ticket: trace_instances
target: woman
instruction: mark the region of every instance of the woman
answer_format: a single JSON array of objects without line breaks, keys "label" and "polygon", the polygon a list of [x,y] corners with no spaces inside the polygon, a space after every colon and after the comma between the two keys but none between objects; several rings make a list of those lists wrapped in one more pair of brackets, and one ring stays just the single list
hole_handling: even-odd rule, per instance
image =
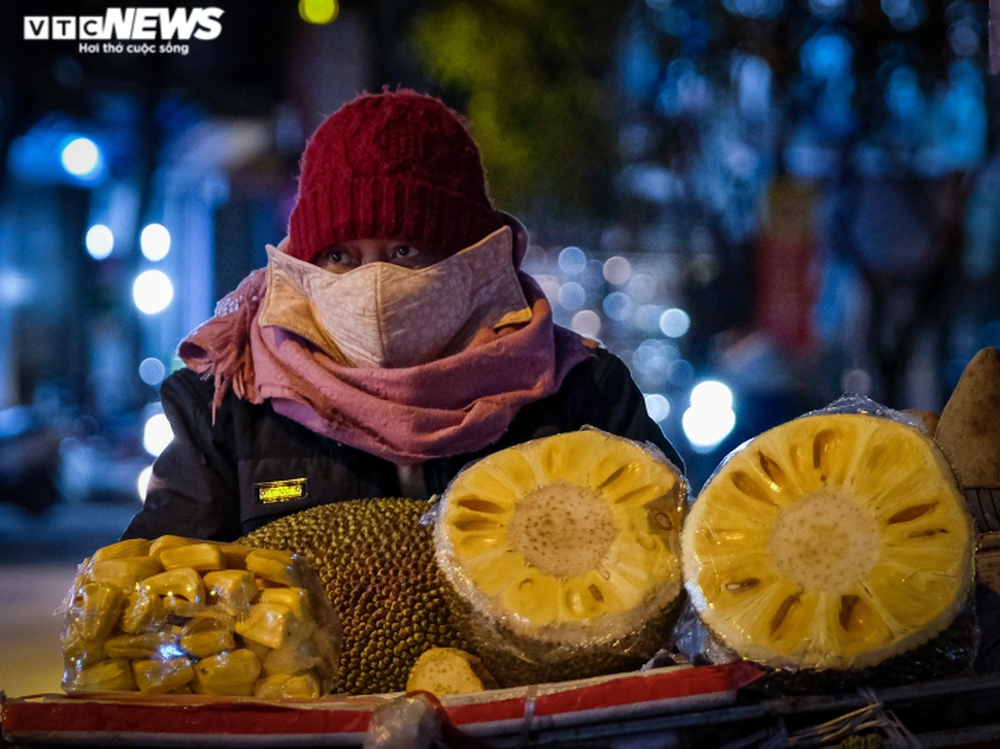
[{"label": "woman", "polygon": [[680,458],[645,411],[644,400],[621,359],[553,322],[549,305],[535,282],[518,269],[528,244],[523,226],[491,205],[477,148],[459,117],[436,98],[404,90],[361,95],[327,118],[307,143],[288,236],[278,248],[268,247],[268,267],[253,272],[219,304],[215,315],[181,343],[179,353],[187,366],[164,381],[160,396],[175,437],[156,461],[143,506],[123,536],[152,538],[166,533],[229,541],[279,516],[324,503],[376,496],[428,497],[442,492],[459,469],[483,455],[524,441],[590,425],[632,439],[654,443],[679,466]]}]

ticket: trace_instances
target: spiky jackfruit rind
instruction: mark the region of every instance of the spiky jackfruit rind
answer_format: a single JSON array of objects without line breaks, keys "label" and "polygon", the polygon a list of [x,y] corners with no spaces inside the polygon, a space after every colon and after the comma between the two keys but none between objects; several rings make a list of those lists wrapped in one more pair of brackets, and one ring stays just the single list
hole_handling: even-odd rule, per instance
[{"label": "spiky jackfruit rind", "polygon": [[[969,513],[950,465],[936,444],[904,417],[864,399],[845,399],[825,410],[800,417],[761,434],[733,451],[709,478],[687,518],[682,538],[685,587],[707,630],[740,657],[777,669],[860,671],[917,648],[949,627],[969,598],[973,583],[974,533]],[[851,516],[843,527],[813,536],[820,542],[789,550],[783,539],[799,532],[780,518],[822,525],[824,516],[843,511]],[[774,646],[789,615],[798,612],[827,611],[828,631],[792,633],[780,647]],[[817,555],[816,551],[838,532],[850,548]],[[751,598],[765,592],[769,584],[781,600],[777,610]],[[791,566],[807,560],[808,583],[787,573]],[[885,603],[888,569],[896,570],[890,590],[905,600]],[[760,536],[755,549],[744,548],[747,536]],[[746,612],[760,609],[755,618]]]},{"label": "spiky jackfruit rind", "polygon": [[[588,428],[533,440],[493,454],[466,467],[450,484],[435,511],[436,559],[448,583],[448,597],[463,634],[503,687],[588,677],[636,669],[666,643],[682,591],[679,563],[679,536],[687,503],[687,484],[680,471],[654,447]],[[508,565],[514,558],[513,573],[557,590],[558,603],[534,619],[530,604],[515,612],[508,606],[510,586],[495,589],[482,571],[493,564]],[[520,544],[518,513],[533,503],[542,507],[541,514],[528,517],[537,527],[538,545],[553,550],[535,559]],[[564,560],[577,554],[575,538],[602,537],[606,538],[579,556],[592,562],[575,570]],[[590,590],[595,600],[574,609],[572,596],[586,596]],[[463,535],[467,529],[491,526],[493,516],[500,528]],[[560,519],[550,515],[548,507],[563,510]],[[560,549],[558,541],[572,542],[569,551]],[[582,508],[579,518],[565,507]],[[553,537],[545,526],[551,521]]]},{"label": "spiky jackfruit rind", "polygon": [[431,505],[429,501],[403,498],[370,498],[317,506],[276,520],[248,534],[242,541],[256,546],[289,550],[304,557],[316,572],[342,624],[344,643],[339,672],[340,691],[355,695],[404,691],[407,677],[417,658],[431,646],[466,648],[466,642],[456,629],[443,596],[443,582],[434,559],[432,529],[420,521]]}]

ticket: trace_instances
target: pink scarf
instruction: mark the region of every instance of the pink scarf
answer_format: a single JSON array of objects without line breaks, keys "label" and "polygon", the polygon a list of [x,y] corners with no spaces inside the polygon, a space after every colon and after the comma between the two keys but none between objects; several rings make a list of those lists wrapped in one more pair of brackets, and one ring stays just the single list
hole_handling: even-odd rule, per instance
[{"label": "pink scarf", "polygon": [[270,399],[275,410],[317,433],[399,464],[414,464],[430,459],[475,452],[497,441],[521,407],[558,391],[568,371],[591,354],[583,338],[553,323],[549,303],[531,277],[518,272],[534,314],[530,322],[496,331],[483,330],[463,352],[422,365],[406,368],[353,368],[335,364],[324,352],[298,336],[277,326],[260,327],[257,314],[265,292],[266,274],[262,268],[250,274],[239,287],[219,303],[215,316],[200,326],[181,343],[178,353],[190,369],[215,378],[214,414],[230,386],[237,396],[256,404]]}]

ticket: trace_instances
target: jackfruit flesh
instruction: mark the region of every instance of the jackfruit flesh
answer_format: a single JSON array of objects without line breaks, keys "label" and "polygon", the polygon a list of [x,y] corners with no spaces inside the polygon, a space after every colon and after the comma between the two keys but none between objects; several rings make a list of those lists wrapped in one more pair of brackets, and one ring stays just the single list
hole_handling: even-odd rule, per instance
[{"label": "jackfruit flesh", "polygon": [[[259,688],[272,695],[279,683],[287,696],[330,692],[335,687],[340,645],[339,625],[321,587],[302,559],[283,551],[265,552],[251,548],[165,536],[158,539],[123,541],[98,550],[81,568],[66,599],[62,646],[64,661],[63,688],[70,693],[137,690],[151,694],[191,692],[224,695],[252,695]],[[265,577],[258,576],[244,565],[249,558]],[[261,675],[271,678],[265,689]],[[286,587],[282,581],[294,582],[296,587]]]},{"label": "jackfruit flesh", "polygon": [[[404,691],[408,674],[419,655],[432,646],[465,646],[443,598],[443,583],[434,560],[432,528],[420,521],[431,505],[428,501],[399,498],[372,498],[318,506],[278,519],[250,533],[242,541],[253,546],[294,552],[304,558],[319,577],[341,623],[344,641],[339,675],[340,689],[349,695]],[[271,594],[265,590],[261,597],[270,606],[294,610],[295,602],[293,593]],[[309,655],[284,642],[275,652],[274,661],[296,662]],[[265,659],[264,669],[269,670],[271,663]]]},{"label": "jackfruit flesh", "polygon": [[685,585],[705,625],[740,656],[774,667],[837,669],[869,667],[928,641],[951,623],[968,597],[973,577],[974,536],[969,514],[951,468],[935,443],[915,427],[888,418],[860,413],[826,413],[800,417],[763,433],[730,455],[709,479],[689,513],[682,536]]},{"label": "jackfruit flesh", "polygon": [[[467,623],[477,651],[504,686],[512,686],[508,667],[494,666],[490,650],[511,649],[513,643],[483,633],[508,633],[519,640],[515,646],[524,661],[549,660],[552,651],[577,649],[582,657],[591,649],[612,644],[623,653],[642,660],[663,645],[662,614],[676,601],[681,588],[679,537],[683,521],[687,487],[681,475],[668,461],[634,442],[592,428],[534,440],[487,456],[463,470],[445,491],[436,528],[437,561],[459,599],[468,605]],[[593,675],[584,664],[581,670],[524,675],[516,680],[547,676],[566,678]],[[655,622],[657,636],[638,644]],[[596,672],[617,667],[590,663]]]}]

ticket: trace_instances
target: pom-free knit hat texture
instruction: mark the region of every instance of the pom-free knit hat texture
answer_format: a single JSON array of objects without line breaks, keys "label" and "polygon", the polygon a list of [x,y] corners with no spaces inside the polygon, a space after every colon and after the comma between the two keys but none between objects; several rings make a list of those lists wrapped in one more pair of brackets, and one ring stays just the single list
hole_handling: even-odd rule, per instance
[{"label": "pom-free knit hat texture", "polygon": [[320,125],[307,143],[301,162],[297,201],[290,218],[291,255],[312,262],[324,248],[341,241],[366,238],[399,240],[446,250],[450,254],[475,243],[502,226],[504,221],[489,199],[478,149],[458,115],[438,99],[409,90],[389,91],[362,95],[335,111]]}]

